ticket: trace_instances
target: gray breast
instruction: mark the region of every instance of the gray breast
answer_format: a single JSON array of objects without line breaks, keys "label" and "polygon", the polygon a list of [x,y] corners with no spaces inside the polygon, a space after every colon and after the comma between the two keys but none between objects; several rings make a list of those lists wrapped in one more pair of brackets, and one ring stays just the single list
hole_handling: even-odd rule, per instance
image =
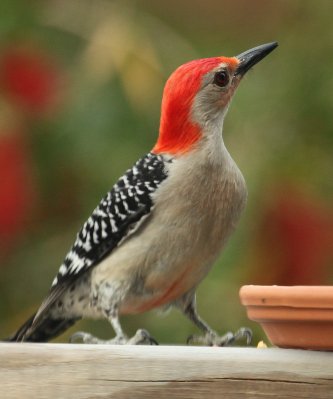
[{"label": "gray breast", "polygon": [[160,269],[167,268],[172,264],[180,273],[192,264],[193,280],[201,280],[207,273],[210,267],[234,229],[245,205],[247,195],[245,181],[237,166],[229,156],[225,162],[220,163],[200,162],[200,158],[184,161],[183,159],[170,165],[169,177],[161,186],[157,196],[153,220],[149,230],[154,236],[152,243],[155,249],[156,262],[161,265]]}]

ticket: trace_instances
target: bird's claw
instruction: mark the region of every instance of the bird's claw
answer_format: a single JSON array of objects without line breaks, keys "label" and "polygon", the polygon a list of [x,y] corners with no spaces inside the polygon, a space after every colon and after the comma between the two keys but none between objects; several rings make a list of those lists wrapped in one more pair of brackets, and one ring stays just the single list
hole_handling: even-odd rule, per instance
[{"label": "bird's claw", "polygon": [[106,340],[100,339],[96,337],[89,333],[88,333],[80,331],[75,333],[70,337],[69,342],[72,343],[79,341],[85,344],[108,344],[121,345],[126,344],[128,340],[127,337],[123,336],[117,336],[114,338],[110,340]]},{"label": "bird's claw", "polygon": [[97,338],[90,334],[85,332],[80,331],[75,333],[69,338],[69,341],[70,343],[79,342],[91,344],[99,343],[96,341],[99,341],[98,338]]},{"label": "bird's claw", "polygon": [[188,344],[195,343],[204,345],[209,346],[228,346],[232,344],[237,341],[242,340],[244,337],[246,340],[246,344],[249,345],[252,340],[252,332],[249,328],[243,327],[234,333],[228,332],[222,336],[218,336],[216,333],[210,332],[202,336],[194,335],[190,335],[187,339],[186,343]]},{"label": "bird's claw", "polygon": [[135,334],[127,343],[127,344],[134,345],[146,344],[153,345],[158,345],[158,342],[151,336],[147,330],[143,329],[139,329]]},{"label": "bird's claw", "polygon": [[80,331],[75,333],[70,337],[69,342],[72,343],[79,341],[85,344],[104,344],[125,345],[123,344],[132,345],[140,345],[145,344],[154,345],[158,345],[158,342],[150,335],[148,331],[143,329],[139,329],[133,337],[129,339],[125,336],[117,336],[110,340],[103,340],[96,337],[88,333]]},{"label": "bird's claw", "polygon": [[245,338],[246,340],[246,344],[249,345],[251,344],[252,340],[253,334],[251,329],[246,327],[241,327],[239,330],[238,329],[234,335],[234,341],[238,341]]}]

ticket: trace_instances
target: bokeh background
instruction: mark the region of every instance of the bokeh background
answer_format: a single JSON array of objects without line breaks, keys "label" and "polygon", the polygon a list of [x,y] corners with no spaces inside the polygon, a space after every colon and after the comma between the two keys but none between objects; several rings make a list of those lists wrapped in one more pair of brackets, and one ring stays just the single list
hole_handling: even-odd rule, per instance
[{"label": "bokeh background", "polygon": [[[247,319],[237,295],[242,284],[333,284],[333,32],[332,19],[333,5],[331,1],[283,0],[272,2],[257,0],[220,1],[178,0],[159,1],[55,0],[32,1],[2,0],[0,4],[0,336],[4,337],[14,331],[39,305],[77,232],[96,204],[122,173],[153,146],[158,129],[161,94],[166,78],[179,65],[191,59],[220,55],[234,55],[262,43],[278,40],[280,47],[249,73],[238,90],[225,123],[225,142],[247,180],[249,191],[248,206],[235,235],[198,291],[198,305],[201,315],[220,333],[246,325],[255,329],[255,342],[264,337],[263,331]],[[161,316],[155,312],[122,318],[126,331],[132,335],[139,326],[146,328],[162,343],[184,343],[187,336],[198,331],[176,310]],[[108,323],[83,321],[57,340],[66,342],[73,331],[84,328],[106,339],[113,333]]]}]

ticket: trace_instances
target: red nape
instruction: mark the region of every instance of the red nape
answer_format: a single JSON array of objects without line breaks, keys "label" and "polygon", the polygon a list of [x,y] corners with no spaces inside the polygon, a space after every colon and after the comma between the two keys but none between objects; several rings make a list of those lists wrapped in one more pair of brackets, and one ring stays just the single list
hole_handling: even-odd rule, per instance
[{"label": "red nape", "polygon": [[193,146],[201,137],[201,130],[199,125],[191,121],[190,114],[194,98],[200,87],[203,75],[215,68],[223,62],[228,63],[233,70],[238,62],[236,58],[215,57],[191,61],[179,67],[170,77],[165,85],[162,102],[160,127],[158,140],[152,151],[155,153],[161,153],[180,154],[189,151]]}]

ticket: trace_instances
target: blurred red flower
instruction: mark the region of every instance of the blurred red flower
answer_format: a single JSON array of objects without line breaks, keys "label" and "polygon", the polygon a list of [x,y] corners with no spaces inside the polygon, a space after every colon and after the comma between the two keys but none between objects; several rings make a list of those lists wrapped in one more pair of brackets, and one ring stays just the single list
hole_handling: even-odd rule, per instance
[{"label": "blurred red flower", "polygon": [[266,283],[285,285],[321,285],[329,282],[331,268],[330,264],[333,260],[333,211],[317,198],[309,196],[302,190],[290,185],[284,185],[282,189],[274,190],[275,195],[270,198],[266,206],[258,240],[263,253],[261,257],[265,261],[262,266],[265,270]]},{"label": "blurred red flower", "polygon": [[33,179],[32,167],[28,149],[22,135],[13,132],[9,133],[0,132],[0,137],[0,252],[10,248],[14,243],[17,237],[24,229],[25,225],[29,218],[36,198]]},{"label": "blurred red flower", "polygon": [[58,100],[60,81],[60,72],[48,55],[45,54],[38,50],[28,47],[14,47],[3,50],[0,60],[0,84],[8,97],[24,110],[34,114],[38,114],[47,112],[53,109]]}]

